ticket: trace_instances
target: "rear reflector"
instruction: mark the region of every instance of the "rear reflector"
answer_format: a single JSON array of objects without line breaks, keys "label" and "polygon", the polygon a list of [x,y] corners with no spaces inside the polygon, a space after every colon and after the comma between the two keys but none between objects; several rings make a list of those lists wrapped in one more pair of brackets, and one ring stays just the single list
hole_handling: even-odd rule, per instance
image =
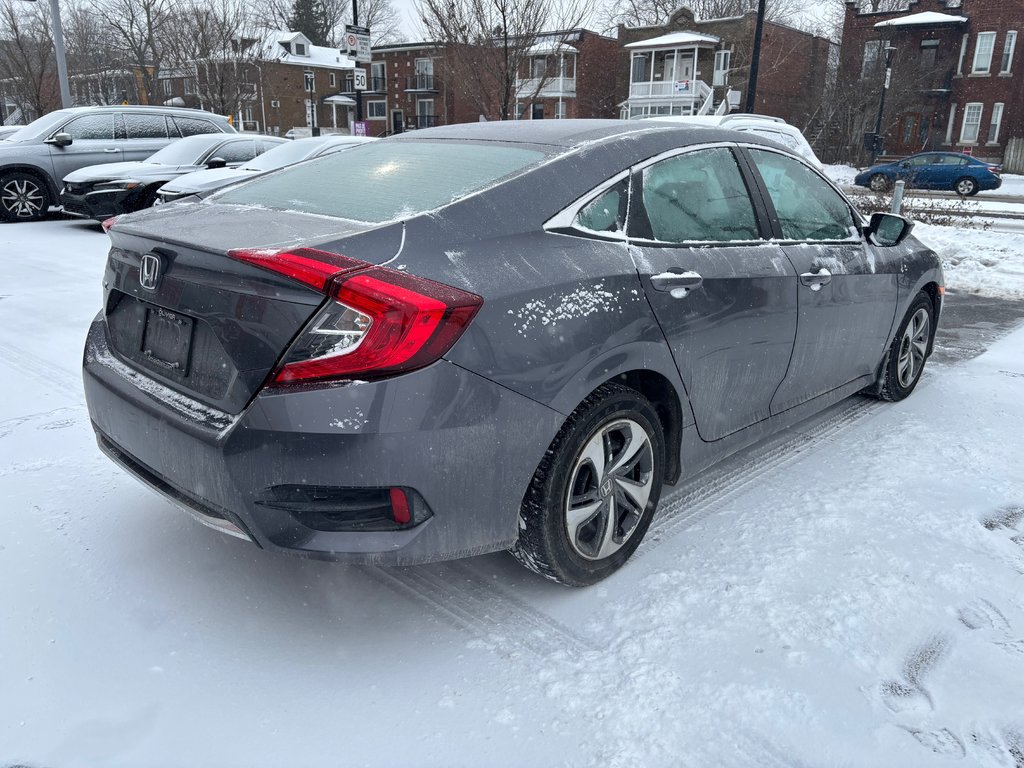
[{"label": "rear reflector", "polygon": [[389,493],[392,509],[392,515],[395,522],[400,525],[407,525],[411,520],[411,515],[408,500],[404,491],[400,488],[391,488]]},{"label": "rear reflector", "polygon": [[275,384],[290,384],[330,379],[377,378],[423,367],[441,358],[456,342],[484,302],[478,296],[438,282],[323,251],[305,248],[287,251],[246,249],[228,251],[229,257],[284,275],[329,296],[332,300],[324,305],[294,342],[273,377]]}]

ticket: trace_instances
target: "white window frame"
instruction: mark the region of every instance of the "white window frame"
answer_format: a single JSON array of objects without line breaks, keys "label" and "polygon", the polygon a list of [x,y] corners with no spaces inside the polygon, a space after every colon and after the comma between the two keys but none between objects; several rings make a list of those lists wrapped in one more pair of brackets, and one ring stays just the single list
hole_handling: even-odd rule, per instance
[{"label": "white window frame", "polygon": [[[373,88],[375,88],[375,81],[380,80],[382,85],[386,89],[386,62],[372,62],[370,66],[370,81],[369,85]],[[379,69],[380,74],[373,74]]]},{"label": "white window frame", "polygon": [[727,85],[728,77],[731,61],[731,50],[727,49],[723,49],[715,52],[713,76],[713,86],[723,86]]},{"label": "white window frame", "polygon": [[956,74],[961,76],[963,72],[963,64],[968,46],[969,40],[969,34],[965,33],[962,37],[962,39]]},{"label": "white window frame", "polygon": [[297,41],[293,43],[294,54],[298,56],[308,56],[307,48],[305,43],[297,42]]},{"label": "white window frame", "polygon": [[172,82],[170,78],[165,78],[161,80],[162,86],[162,92],[164,96],[173,96],[173,86]]},{"label": "white window frame", "polygon": [[337,87],[337,80],[335,72],[329,72],[329,88],[333,88]]},{"label": "white window frame", "polygon": [[[978,33],[975,45],[975,49],[972,64],[971,74],[991,74],[991,65],[995,47],[996,31],[987,31]],[[987,43],[987,52],[983,46],[983,42]]]},{"label": "white window frame", "polygon": [[[862,80],[870,74],[869,70],[874,68],[880,60],[884,41],[880,40],[867,40],[864,45],[861,76]],[[869,52],[874,48],[874,55],[869,57]]]},{"label": "white window frame", "polygon": [[[387,104],[386,100],[369,100],[365,102],[366,110],[366,115],[368,120],[387,120]],[[374,106],[380,105],[381,113],[380,115],[374,115]]]},{"label": "white window frame", "polygon": [[[983,116],[983,103],[977,102],[973,102],[964,104],[964,114],[962,123],[959,143],[964,145],[971,144],[977,144],[980,133],[980,128]],[[975,107],[977,116],[976,122],[972,121],[969,123],[968,119]],[[970,124],[974,129],[974,138],[968,138],[968,128]]]},{"label": "white window frame", "polygon": [[1009,30],[1006,34],[1003,51],[1001,59],[1000,70],[1000,75],[1007,75],[1011,73],[1017,35],[1017,30]]},{"label": "white window frame", "polygon": [[556,104],[555,119],[565,119],[567,112],[567,103],[563,100],[559,100]]},{"label": "white window frame", "polygon": [[989,127],[987,145],[996,145],[999,143],[998,139],[1001,126],[1001,122],[1004,110],[1004,103],[998,102],[993,105]]},{"label": "white window frame", "polygon": [[[416,117],[436,117],[436,113],[434,110],[434,98],[424,98],[422,99],[417,99],[416,104]],[[429,104],[429,111],[423,111],[420,107],[425,107]]]}]

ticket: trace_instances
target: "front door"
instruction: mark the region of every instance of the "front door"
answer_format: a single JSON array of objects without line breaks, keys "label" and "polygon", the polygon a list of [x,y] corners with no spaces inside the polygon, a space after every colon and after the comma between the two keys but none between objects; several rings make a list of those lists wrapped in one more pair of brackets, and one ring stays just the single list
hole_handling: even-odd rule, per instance
[{"label": "front door", "polygon": [[865,376],[874,376],[885,352],[896,309],[898,264],[887,261],[884,251],[865,242],[847,202],[823,178],[802,163],[783,154],[767,150],[753,149],[747,150],[765,186],[777,238],[799,278],[797,290],[799,319],[790,368],[772,403],[772,413],[779,413]]},{"label": "front door", "polygon": [[404,114],[403,110],[392,110],[391,114],[392,132],[395,134],[402,133],[404,129]]},{"label": "front door", "polygon": [[89,114],[74,118],[54,133],[68,133],[72,138],[72,144],[65,147],[50,146],[49,151],[54,171],[54,179],[59,182],[71,172],[90,165],[117,162],[123,160],[123,140],[114,140],[114,116],[110,113]]},{"label": "front door", "polygon": [[766,220],[757,216],[744,177],[730,148],[720,147],[683,152],[647,167],[635,175],[629,229],[631,248],[649,301],[664,332],[687,391],[700,436],[706,441],[716,440],[769,417],[772,395],[785,376],[795,338],[797,317],[796,276],[779,247],[766,241]]}]

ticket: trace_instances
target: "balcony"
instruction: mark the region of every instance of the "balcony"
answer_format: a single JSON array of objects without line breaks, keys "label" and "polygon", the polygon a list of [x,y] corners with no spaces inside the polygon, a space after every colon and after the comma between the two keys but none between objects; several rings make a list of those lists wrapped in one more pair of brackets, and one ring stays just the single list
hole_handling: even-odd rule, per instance
[{"label": "balcony", "polygon": [[406,84],[405,91],[436,92],[439,84],[433,74],[418,74],[406,76]]},{"label": "balcony", "polygon": [[637,99],[652,98],[677,100],[703,100],[710,91],[710,87],[702,80],[692,80],[678,81],[660,81],[662,80],[634,82],[630,84],[630,99]]},{"label": "balcony", "polygon": [[516,97],[520,99],[543,98],[576,97],[576,81],[575,77],[548,77],[542,78],[516,79]]},{"label": "balcony", "polygon": [[416,115],[416,129],[434,127],[438,125],[438,115]]},{"label": "balcony", "polygon": [[[363,93],[386,93],[387,89],[387,82],[385,77],[367,77],[367,88]],[[353,77],[345,77],[341,84],[341,93],[351,95],[355,93]]]}]

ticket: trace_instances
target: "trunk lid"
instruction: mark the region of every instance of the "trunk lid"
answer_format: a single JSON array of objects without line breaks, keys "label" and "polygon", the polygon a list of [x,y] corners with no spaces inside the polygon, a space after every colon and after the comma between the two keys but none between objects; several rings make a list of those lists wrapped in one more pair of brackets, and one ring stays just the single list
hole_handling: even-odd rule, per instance
[{"label": "trunk lid", "polygon": [[230,248],[280,248],[300,244],[351,255],[339,248],[350,246],[364,255],[350,254],[369,262],[366,251],[373,251],[375,264],[394,256],[401,241],[401,226],[395,236],[372,231],[376,226],[293,213],[210,205],[177,205],[123,218],[110,230],[112,245],[106,266],[104,312],[110,346],[125,363],[175,390],[226,413],[238,414],[259,390],[283,353],[325,299],[323,294],[287,278],[228,257]]}]

